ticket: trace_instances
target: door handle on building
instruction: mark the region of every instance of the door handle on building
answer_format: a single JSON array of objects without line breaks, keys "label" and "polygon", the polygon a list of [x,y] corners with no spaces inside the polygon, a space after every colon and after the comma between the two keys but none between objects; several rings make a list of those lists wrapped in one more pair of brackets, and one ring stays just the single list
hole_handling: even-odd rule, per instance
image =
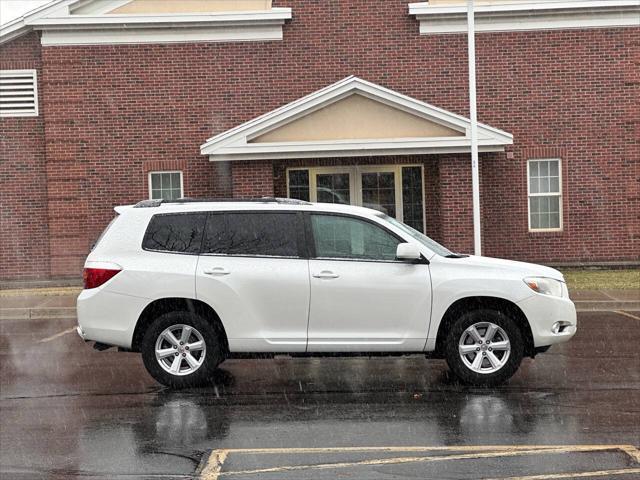
[{"label": "door handle on building", "polygon": [[312,276],[315,278],[326,279],[330,279],[337,278],[340,276],[339,275],[333,272],[325,270],[324,270],[319,273],[314,273]]},{"label": "door handle on building", "polygon": [[204,268],[203,273],[207,275],[220,276],[226,275],[230,274],[230,271],[222,267],[215,267],[213,268],[205,269]]}]

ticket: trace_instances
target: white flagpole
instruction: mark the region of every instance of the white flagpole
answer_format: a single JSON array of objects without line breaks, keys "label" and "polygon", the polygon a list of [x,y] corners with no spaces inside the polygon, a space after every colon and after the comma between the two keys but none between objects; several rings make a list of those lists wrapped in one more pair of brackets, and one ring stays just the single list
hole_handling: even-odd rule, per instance
[{"label": "white flagpole", "polygon": [[478,151],[477,118],[476,91],[475,39],[474,4],[473,0],[467,0],[468,10],[467,9],[468,32],[468,58],[469,80],[470,113],[471,131],[472,189],[473,217],[474,241],[474,251],[475,255],[481,255],[481,227],[480,202]]}]

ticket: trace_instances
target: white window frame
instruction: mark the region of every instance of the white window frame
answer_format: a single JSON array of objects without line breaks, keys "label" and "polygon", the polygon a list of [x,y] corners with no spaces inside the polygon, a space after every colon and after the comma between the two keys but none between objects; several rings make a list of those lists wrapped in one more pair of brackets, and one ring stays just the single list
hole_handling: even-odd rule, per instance
[{"label": "white window frame", "polygon": [[[527,204],[528,226],[529,232],[539,233],[548,232],[556,232],[563,231],[563,175],[562,160],[559,158],[534,158],[527,161]],[[531,203],[530,199],[533,197],[552,197],[554,196],[559,197],[559,227],[555,228],[532,228],[531,223]],[[558,179],[559,185],[558,192],[553,192],[531,193],[531,164],[538,161],[558,161]]]},{"label": "white window frame", "polygon": [[402,222],[403,218],[402,177],[402,168],[409,167],[420,167],[421,171],[422,184],[423,224],[424,233],[426,233],[426,210],[425,195],[424,164],[387,164],[382,165],[331,166],[323,167],[297,167],[287,168],[286,179],[287,197],[289,194],[289,172],[294,171],[307,170],[309,173],[309,198],[311,202],[317,202],[317,183],[316,178],[318,174],[331,174],[350,173],[350,197],[351,205],[358,206],[362,206],[362,173],[394,173],[395,187],[396,215],[396,219]]},{"label": "white window frame", "polygon": [[152,174],[173,174],[178,173],[180,176],[180,193],[181,193],[179,198],[184,198],[184,176],[183,171],[179,170],[161,170],[157,171],[152,171],[148,172],[148,193],[149,199],[153,199],[152,194]]},{"label": "white window frame", "polygon": [[38,86],[37,70],[33,69],[22,69],[24,70],[17,69],[13,70],[5,69],[0,71],[0,78],[17,75],[31,75],[33,83],[34,107],[33,111],[25,112],[16,111],[2,112],[0,110],[0,118],[29,117],[35,117],[39,116]]}]

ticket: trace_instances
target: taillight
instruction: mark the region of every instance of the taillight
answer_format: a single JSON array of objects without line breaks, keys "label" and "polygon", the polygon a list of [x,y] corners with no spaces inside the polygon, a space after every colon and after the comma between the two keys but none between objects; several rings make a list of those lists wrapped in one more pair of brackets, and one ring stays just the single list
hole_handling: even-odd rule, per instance
[{"label": "taillight", "polygon": [[84,288],[87,289],[91,289],[96,288],[102,285],[112,278],[122,270],[116,269],[86,268],[85,268],[83,272]]}]

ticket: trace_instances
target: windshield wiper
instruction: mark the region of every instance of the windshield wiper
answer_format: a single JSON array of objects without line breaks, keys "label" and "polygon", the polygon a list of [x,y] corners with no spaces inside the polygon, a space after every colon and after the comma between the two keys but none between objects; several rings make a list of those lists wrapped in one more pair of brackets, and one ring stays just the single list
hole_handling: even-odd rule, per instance
[{"label": "windshield wiper", "polygon": [[452,253],[447,255],[446,254],[445,258],[465,258],[470,256],[466,254],[464,254]]}]

